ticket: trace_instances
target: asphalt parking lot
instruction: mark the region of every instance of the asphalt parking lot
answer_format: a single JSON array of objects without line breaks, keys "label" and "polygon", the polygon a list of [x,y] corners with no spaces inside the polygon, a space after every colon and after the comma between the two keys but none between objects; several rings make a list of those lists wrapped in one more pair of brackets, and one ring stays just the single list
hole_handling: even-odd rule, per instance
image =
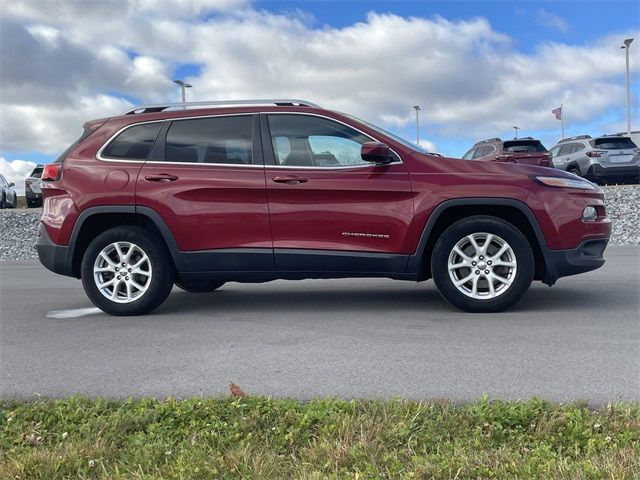
[{"label": "asphalt parking lot", "polygon": [[319,396],[382,398],[451,398],[458,401],[473,400],[486,393],[492,398],[523,399],[537,396],[557,401],[583,400],[595,404],[619,400],[640,400],[640,247],[609,247],[606,266],[595,272],[561,280],[553,289],[536,282],[524,300],[507,313],[484,315],[456,312],[441,300],[432,282],[419,284],[381,279],[279,281],[256,285],[231,283],[211,294],[190,294],[175,289],[165,304],[153,314],[142,317],[110,317],[92,308],[77,280],[61,277],[45,270],[37,261],[0,262],[0,393],[1,397],[65,396],[73,394],[116,397],[137,396],[181,396],[226,394],[231,380],[250,393],[303,399]]}]

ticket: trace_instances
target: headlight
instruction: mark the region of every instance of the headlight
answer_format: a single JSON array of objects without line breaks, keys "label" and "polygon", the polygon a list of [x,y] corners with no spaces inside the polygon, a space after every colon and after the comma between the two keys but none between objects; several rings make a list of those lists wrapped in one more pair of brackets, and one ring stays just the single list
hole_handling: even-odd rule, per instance
[{"label": "headlight", "polygon": [[535,176],[534,179],[543,184],[549,186],[553,187],[572,188],[592,190],[596,189],[595,185],[590,182],[586,180],[576,178],[575,179],[560,177],[539,176]]}]

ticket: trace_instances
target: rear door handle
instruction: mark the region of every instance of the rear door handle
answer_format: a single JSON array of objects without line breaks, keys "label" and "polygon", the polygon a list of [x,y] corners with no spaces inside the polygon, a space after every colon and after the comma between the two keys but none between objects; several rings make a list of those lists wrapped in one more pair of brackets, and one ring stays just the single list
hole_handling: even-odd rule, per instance
[{"label": "rear door handle", "polygon": [[145,180],[152,182],[167,182],[174,181],[179,179],[179,177],[174,175],[162,173],[163,174],[154,174],[145,176]]},{"label": "rear door handle", "polygon": [[273,181],[277,183],[294,184],[306,183],[309,180],[306,178],[300,177],[293,175],[289,175],[287,176],[279,176],[273,177]]}]

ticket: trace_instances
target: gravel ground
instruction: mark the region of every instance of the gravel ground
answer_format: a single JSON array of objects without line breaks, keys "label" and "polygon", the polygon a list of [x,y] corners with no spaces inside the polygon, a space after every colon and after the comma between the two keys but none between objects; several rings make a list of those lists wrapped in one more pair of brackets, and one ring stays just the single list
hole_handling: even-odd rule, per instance
[{"label": "gravel ground", "polygon": [[[0,231],[0,261],[15,260],[36,259],[37,255],[33,246],[36,227],[41,215],[42,209],[21,209],[15,210],[5,209],[0,211],[0,222],[2,227]],[[606,203],[609,214],[612,218],[614,227],[610,245],[640,245],[640,185],[605,186]]]}]

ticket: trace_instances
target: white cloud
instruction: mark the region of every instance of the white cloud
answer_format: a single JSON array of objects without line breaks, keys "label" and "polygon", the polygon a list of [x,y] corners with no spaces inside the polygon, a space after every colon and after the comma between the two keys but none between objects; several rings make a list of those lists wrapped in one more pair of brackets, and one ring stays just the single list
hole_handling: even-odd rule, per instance
[{"label": "white cloud", "polygon": [[537,10],[535,17],[535,21],[540,25],[550,28],[555,29],[563,33],[567,33],[569,30],[569,24],[561,17],[555,14],[541,8]]},{"label": "white cloud", "polygon": [[[619,49],[619,39],[640,32],[622,32],[586,45],[542,43],[531,54],[516,51],[509,37],[495,30],[485,18],[454,21],[441,18],[406,18],[390,14],[371,13],[363,21],[341,28],[318,26],[308,15],[296,11],[280,15],[253,9],[244,0],[180,2],[157,0],[116,0],[92,3],[92,9],[78,1],[56,2],[56,16],[45,15],[41,0],[8,3],[2,30],[3,44],[11,46],[0,51],[3,73],[0,130],[4,150],[58,153],[79,134],[81,124],[91,118],[116,114],[130,106],[128,101],[117,98],[116,92],[148,102],[177,100],[177,87],[170,81],[173,70],[182,63],[199,64],[201,73],[186,80],[195,86],[189,92],[191,100],[274,97],[304,98],[396,129],[414,122],[412,105],[421,104],[421,123],[439,136],[474,138],[493,136],[517,124],[525,131],[557,129],[557,123],[549,111],[563,102],[571,122],[590,123],[610,110],[624,105],[624,58]],[[640,49],[632,50],[634,72],[640,64]]]},{"label": "white cloud", "polygon": [[94,97],[82,97],[70,105],[61,106],[49,105],[10,105],[3,107],[3,113],[0,122],[0,135],[3,139],[2,146],[7,151],[23,152],[28,151],[40,152],[57,155],[82,134],[82,126],[87,120],[108,116],[118,115],[132,105],[127,101],[102,94]]},{"label": "white cloud", "polygon": [[6,177],[7,181],[15,183],[15,189],[18,195],[24,195],[25,187],[25,179],[32,172],[36,165],[34,162],[21,160],[14,160],[10,161],[5,159],[4,157],[0,157],[0,173]]}]

